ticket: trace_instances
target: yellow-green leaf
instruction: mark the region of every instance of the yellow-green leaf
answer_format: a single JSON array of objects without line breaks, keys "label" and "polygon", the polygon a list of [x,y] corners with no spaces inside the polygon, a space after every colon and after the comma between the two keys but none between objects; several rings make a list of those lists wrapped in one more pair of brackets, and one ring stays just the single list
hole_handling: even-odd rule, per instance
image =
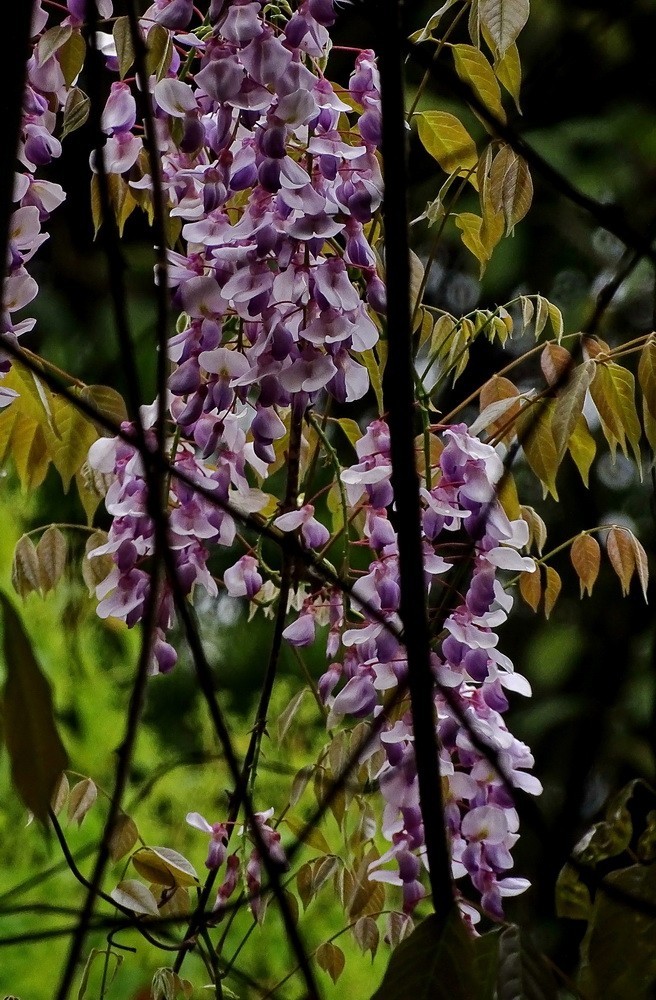
[{"label": "yellow-green leaf", "polygon": [[564,455],[572,434],[582,415],[586,394],[595,375],[596,366],[594,361],[590,360],[571,369],[566,376],[567,368],[563,368],[560,378],[566,378],[566,382],[555,400],[552,428],[560,462]]},{"label": "yellow-green leaf", "polygon": [[316,828],[312,828],[304,833],[306,823],[292,815],[286,815],[284,821],[295,836],[299,838],[303,835],[303,842],[308,845],[311,846],[325,854],[331,854],[331,848],[320,830]]},{"label": "yellow-green leaf", "polygon": [[481,217],[471,212],[462,212],[455,215],[455,223],[461,234],[461,239],[466,248],[476,257],[480,264],[480,275],[484,273],[485,267],[490,258],[491,254],[482,237],[482,225],[483,221]]},{"label": "yellow-green leaf", "polygon": [[[444,171],[450,174],[456,172],[462,173],[472,171],[479,160],[475,142],[459,119],[449,113],[437,111],[427,111],[416,116],[420,141],[429,154],[437,161]],[[477,182],[473,171],[470,176],[472,183]]]},{"label": "yellow-green leaf", "polygon": [[86,54],[86,44],[79,30],[75,30],[59,49],[57,56],[66,85],[70,87],[81,71],[83,66]]},{"label": "yellow-green leaf", "polygon": [[529,0],[479,0],[479,14],[481,25],[486,29],[493,41],[499,56],[503,57],[509,48],[515,41],[528,20],[530,9]]},{"label": "yellow-green leaf", "polygon": [[540,400],[532,406],[525,408],[517,420],[517,433],[529,466],[542,483],[546,494],[548,491],[557,501],[556,476],[559,464],[559,458],[552,426],[554,407],[554,400]]},{"label": "yellow-green leaf", "polygon": [[639,444],[641,429],[635,403],[635,382],[633,374],[622,366],[612,362],[598,363],[595,377],[590,388],[591,395],[599,413],[603,433],[613,454],[618,444],[628,458],[627,439],[633,450],[639,467],[640,465],[640,448]]},{"label": "yellow-green leaf", "polygon": [[86,123],[89,115],[90,105],[89,97],[82,90],[77,87],[72,87],[68,94],[64,108],[61,137],[62,139]]},{"label": "yellow-green leaf", "polygon": [[589,472],[596,453],[596,443],[588,428],[586,418],[581,415],[571,434],[568,444],[568,448],[571,456],[578,469],[584,484],[587,489],[589,478]]},{"label": "yellow-green leaf", "polygon": [[512,97],[518,112],[521,113],[520,102],[520,96],[522,77],[522,72],[520,59],[518,49],[516,43],[509,46],[504,55],[497,63],[495,67],[495,71],[497,78],[501,84]]},{"label": "yellow-green leaf", "polygon": [[119,69],[119,73],[121,80],[125,77],[134,63],[135,55],[129,18],[126,16],[119,16],[114,23],[113,32],[113,36],[116,49]]},{"label": "yellow-green leaf", "polygon": [[646,436],[652,451],[656,451],[656,337],[653,333],[648,339],[641,353],[638,369],[638,376],[643,398],[643,421]]},{"label": "yellow-green leaf", "polygon": [[579,577],[581,598],[586,593],[591,596],[594,584],[597,579],[600,567],[601,551],[599,544],[595,538],[588,534],[582,533],[573,542],[570,551],[570,556],[573,567]]},{"label": "yellow-green leaf", "polygon": [[54,791],[68,762],[66,753],[56,728],[53,711],[51,687],[39,666],[19,616],[6,596],[0,592],[0,604],[3,610],[3,647],[6,676],[3,695],[3,720],[5,741],[10,759],[12,783],[26,806],[41,822],[45,822]]},{"label": "yellow-green leaf", "polygon": [[463,82],[470,86],[473,92],[490,113],[501,123],[505,123],[506,117],[501,101],[501,93],[500,88],[492,68],[480,49],[470,45],[462,44],[452,45],[456,71]]},{"label": "yellow-green leaf", "polygon": [[63,397],[53,398],[53,418],[57,433],[57,438],[52,445],[52,460],[60,475],[66,492],[69,490],[71,480],[82,468],[87,458],[89,449],[98,436],[94,426],[73,404]]}]

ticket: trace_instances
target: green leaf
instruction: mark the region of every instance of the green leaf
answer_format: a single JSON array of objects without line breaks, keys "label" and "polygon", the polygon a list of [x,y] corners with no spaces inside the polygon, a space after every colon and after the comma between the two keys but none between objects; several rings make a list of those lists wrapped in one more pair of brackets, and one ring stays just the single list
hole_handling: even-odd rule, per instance
[{"label": "green leaf", "polygon": [[353,447],[363,435],[359,425],[355,420],[348,418],[339,418],[336,422],[346,436]]},{"label": "green leaf", "polygon": [[497,986],[497,1000],[556,1000],[558,993],[555,981],[543,957],[535,949],[528,938],[522,934],[517,926],[511,925],[502,932],[499,939],[499,962]]},{"label": "green leaf", "polygon": [[456,71],[463,82],[470,86],[474,93],[490,113],[500,122],[505,124],[506,116],[501,101],[501,93],[500,88],[491,66],[481,51],[476,47],[464,44],[452,45]]},{"label": "green leaf", "polygon": [[129,18],[126,16],[119,16],[114,23],[113,32],[114,43],[116,47],[120,78],[123,79],[127,74],[133,65],[135,58],[135,53],[133,44]]},{"label": "green leaf", "polygon": [[[312,828],[305,832],[302,839],[304,843],[315,848],[325,854],[331,854],[331,849],[324,836],[318,828]],[[300,838],[304,831],[306,826],[305,822],[289,814],[285,817],[284,821],[295,836]]]},{"label": "green leaf", "polygon": [[500,930],[494,930],[482,935],[474,940],[473,944],[474,950],[474,965],[477,982],[476,1000],[494,1000],[498,970]]},{"label": "green leaf", "polygon": [[98,436],[95,426],[70,402],[62,397],[58,396],[53,399],[53,418],[57,433],[57,438],[52,445],[52,461],[61,477],[65,492],[69,489],[71,480],[82,468],[87,458],[89,449]]},{"label": "green leaf", "polygon": [[81,71],[83,66],[86,54],[86,44],[79,30],[73,32],[59,49],[57,58],[60,64],[66,85],[70,87]]},{"label": "green leaf", "polygon": [[39,39],[37,47],[37,56],[40,66],[44,63],[62,47],[68,40],[72,34],[72,30],[71,26],[55,26],[46,30]]},{"label": "green leaf", "polygon": [[[445,112],[430,111],[417,114],[418,132],[421,143],[427,151],[448,174],[455,172],[463,173],[474,169],[478,161],[478,155],[475,142],[458,118]],[[476,182],[475,176],[472,172],[469,178]]]},{"label": "green leaf", "polygon": [[570,438],[582,415],[586,394],[595,375],[596,366],[593,360],[588,360],[570,370],[566,382],[561,389],[555,402],[552,424],[552,429],[560,462],[567,449]]},{"label": "green leaf", "polygon": [[498,53],[501,58],[515,41],[528,20],[530,9],[529,0],[479,0],[479,13],[481,25],[486,29],[493,41]]},{"label": "green leaf", "polygon": [[404,939],[393,952],[382,982],[370,1000],[471,1000],[478,996],[474,960],[473,942],[457,911],[452,910],[445,923],[433,914],[419,924],[410,936]]},{"label": "green leaf", "polygon": [[555,893],[556,913],[558,917],[580,920],[588,920],[592,905],[588,888],[580,879],[578,874],[572,865],[566,864],[560,872],[556,880]]},{"label": "green leaf", "polygon": [[535,405],[526,408],[519,416],[517,422],[517,433],[529,466],[542,483],[546,494],[548,491],[557,501],[556,476],[559,464],[559,457],[552,426],[555,400],[539,400]]},{"label": "green leaf", "polygon": [[[128,418],[127,409],[122,396],[113,388],[102,385],[89,385],[80,391],[80,396],[96,408],[98,412],[118,426]],[[108,433],[105,429],[101,427],[101,433]]]},{"label": "green leaf", "polygon": [[147,49],[146,68],[149,75],[154,74],[158,82],[167,74],[171,62],[173,51],[171,36],[170,32],[160,24],[155,24],[148,33],[147,40]]},{"label": "green leaf", "polygon": [[40,821],[45,823],[54,790],[68,762],[66,753],[55,724],[50,684],[39,667],[19,616],[6,596],[0,592],[0,604],[3,610],[3,646],[6,675],[3,699],[5,740],[10,760],[12,783],[26,806]]},{"label": "green leaf", "polygon": [[603,892],[603,884],[597,892],[588,930],[581,947],[581,972],[579,984],[588,996],[601,997],[605,1000],[625,1000],[650,996],[656,977],[656,950],[653,943],[656,938],[656,865],[634,865],[608,874],[603,881],[617,890],[646,904],[649,908],[648,912]]},{"label": "green leaf", "polygon": [[[374,392],[378,408],[378,415],[384,414],[384,406],[382,388],[382,380],[384,365],[378,361],[376,354],[372,348],[360,354],[360,360],[366,366],[369,376],[372,388]],[[381,344],[379,341],[378,347],[380,350]]]},{"label": "green leaf", "polygon": [[72,87],[68,94],[64,108],[61,138],[64,138],[71,133],[84,125],[88,118],[90,107],[90,102],[89,98],[82,90],[77,87]]}]

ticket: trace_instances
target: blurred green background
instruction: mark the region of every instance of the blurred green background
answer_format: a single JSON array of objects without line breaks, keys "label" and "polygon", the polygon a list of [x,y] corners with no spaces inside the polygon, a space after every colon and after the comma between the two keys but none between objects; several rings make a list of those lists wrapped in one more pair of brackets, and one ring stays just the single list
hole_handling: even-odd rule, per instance
[{"label": "blurred green background", "polygon": [[[554,918],[554,880],[567,855],[612,792],[636,776],[655,781],[656,683],[653,616],[634,583],[629,598],[621,599],[619,584],[606,560],[592,598],[578,599],[578,583],[565,552],[554,560],[565,587],[548,623],[519,603],[502,633],[502,647],[533,685],[533,700],[513,702],[508,726],[532,747],[545,791],[538,804],[550,833],[539,837],[526,825],[516,851],[516,871],[534,884],[523,897],[508,901],[507,914],[530,928],[535,940],[566,972],[574,968],[581,926]],[[533,0],[530,24],[519,39],[524,73],[521,117],[508,109],[512,123],[544,157],[590,196],[620,206],[636,229],[644,233],[656,212],[656,132],[654,111],[656,8],[647,0],[612,2]],[[448,229],[429,283],[429,301],[455,313],[496,306],[522,292],[543,293],[563,310],[566,332],[575,332],[590,312],[597,291],[616,270],[622,247],[534,174],[535,200],[529,216],[497,250],[483,278],[455,234]],[[97,620],[78,571],[82,542],[72,532],[70,566],[65,583],[46,600],[32,594],[21,609],[39,658],[54,686],[58,717],[73,768],[109,788],[139,640],[136,634]],[[36,304],[37,328],[28,345],[83,380],[124,388],[102,253],[93,242],[88,203],[89,134],[84,129],[70,137],[52,175],[68,190],[68,201],[52,220],[52,237],[32,266],[42,291]],[[129,793],[132,814],[146,843],[175,847],[202,870],[207,841],[183,822],[186,811],[199,810],[212,822],[224,814],[228,781],[221,761],[202,761],[214,745],[185,654],[173,674],[152,680]],[[548,523],[549,550],[584,528],[611,521],[633,527],[651,556],[654,548],[654,485],[647,451],[642,472],[620,455],[613,466],[602,448],[586,491],[573,465],[565,463],[558,478],[560,501],[544,500],[520,460],[516,469],[521,502],[535,506]],[[42,917],[2,914],[14,904],[37,900],[77,905],[80,889],[60,863],[58,844],[31,825],[9,786],[6,754],[1,756],[0,938],[40,928]],[[218,611],[208,603],[199,605],[203,633],[239,751],[244,751],[265,661],[270,626],[221,601]],[[62,495],[60,480],[52,472],[37,496],[22,496],[9,467],[0,487],[0,581],[7,592],[13,546],[22,532],[55,521],[84,521],[74,494]],[[309,696],[281,745],[273,724],[258,784],[257,805],[281,809],[287,801],[292,773],[316,759],[327,737]],[[149,288],[153,257],[144,225],[135,215],[127,224],[125,240],[130,314],[146,402],[153,394],[153,302]],[[65,940],[2,947],[0,990],[33,1000],[53,996],[65,953]],[[654,274],[642,264],[619,290],[599,332],[613,345],[653,329]],[[293,966],[274,913],[250,936],[238,962],[249,975],[271,986]],[[338,941],[347,954],[346,970],[336,987],[320,972],[326,996],[367,997],[378,983],[389,953],[384,945],[372,965],[345,933]],[[127,954],[110,997],[147,998],[155,957],[127,932],[124,941],[140,950]],[[447,410],[530,343],[509,344],[505,352],[486,345],[474,351],[469,369],[443,403]],[[340,909],[329,887],[301,914],[301,930],[313,948],[340,929]],[[412,144],[411,218],[416,218],[437,193],[441,179],[428,155]],[[295,659],[285,650],[272,713],[274,720],[304,682]],[[353,6],[343,9],[338,27],[343,43],[373,45],[372,27]],[[64,827],[72,849],[81,852],[97,838],[105,810],[99,801],[80,828]],[[429,86],[420,106],[458,112],[479,138],[483,133],[475,118]],[[344,850],[338,828],[331,817],[321,829],[335,854]],[[411,4],[412,27],[424,24],[434,4]],[[413,228],[416,252],[426,256],[429,237],[421,224]],[[236,946],[251,924],[247,914],[239,915],[230,939]],[[202,968],[193,956],[184,967],[196,984],[204,982]],[[310,787],[293,811],[303,818],[314,803]],[[324,668],[317,651],[307,659],[315,678]],[[408,64],[409,97],[422,74]],[[45,881],[30,890],[25,883],[39,873]],[[110,874],[118,882],[125,866],[118,863]],[[230,985],[245,998],[250,993],[235,980]],[[88,944],[102,947],[102,936],[92,936]],[[316,856],[310,846],[301,861]]]}]

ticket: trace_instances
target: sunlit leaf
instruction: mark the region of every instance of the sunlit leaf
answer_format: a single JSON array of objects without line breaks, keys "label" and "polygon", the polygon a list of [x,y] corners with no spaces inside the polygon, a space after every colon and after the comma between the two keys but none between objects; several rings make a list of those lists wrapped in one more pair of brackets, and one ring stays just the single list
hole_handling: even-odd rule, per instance
[{"label": "sunlit leaf", "polygon": [[587,489],[589,478],[589,472],[596,453],[596,443],[588,428],[586,418],[581,415],[571,434],[568,444],[568,449],[572,458],[578,469],[584,484]]},{"label": "sunlit leaf", "polygon": [[452,47],[456,71],[461,79],[470,86],[474,93],[486,108],[498,121],[505,123],[506,117],[501,101],[501,93],[500,88],[491,66],[481,51],[473,45],[457,44]]},{"label": "sunlit leaf", "polygon": [[520,102],[520,97],[522,78],[522,72],[519,54],[516,44],[512,44],[507,49],[504,55],[495,65],[495,71],[497,78],[501,84],[512,97],[518,112],[521,113]]},{"label": "sunlit leaf", "polygon": [[20,619],[13,606],[4,594],[0,593],[0,602],[3,612],[3,647],[6,678],[3,697],[4,735],[10,760],[12,783],[28,809],[42,822],[46,821],[53,793],[68,762],[67,756],[55,725],[50,684],[41,671]]},{"label": "sunlit leaf", "polygon": [[[427,111],[416,116],[420,141],[429,154],[437,161],[446,173],[473,171],[478,161],[478,155],[475,142],[458,118],[445,112],[435,111]],[[475,181],[475,174],[470,172],[470,178]]]},{"label": "sunlit leaf", "polygon": [[553,400],[540,400],[533,406],[525,409],[520,415],[517,421],[517,433],[529,466],[542,483],[545,491],[550,493],[557,501],[556,478],[559,462],[558,452],[552,427],[553,414],[555,404]]}]

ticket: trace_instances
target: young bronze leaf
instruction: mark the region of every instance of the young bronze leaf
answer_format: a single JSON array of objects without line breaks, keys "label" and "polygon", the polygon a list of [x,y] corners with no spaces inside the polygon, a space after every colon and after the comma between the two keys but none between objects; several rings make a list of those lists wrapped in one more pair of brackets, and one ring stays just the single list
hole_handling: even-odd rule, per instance
[{"label": "young bronze leaf", "polygon": [[44,594],[56,587],[64,572],[66,563],[67,551],[66,540],[61,530],[52,524],[43,534],[36,548],[36,554],[38,562],[39,577]]},{"label": "young bronze leaf", "polygon": [[74,785],[70,793],[68,803],[68,817],[70,822],[76,822],[79,827],[84,818],[95,802],[97,798],[97,788],[94,782],[89,778],[85,778]]},{"label": "young bronze leaf", "polygon": [[306,862],[298,871],[296,877],[296,883],[297,891],[306,910],[309,904],[314,895],[315,889],[313,884],[312,869],[310,864]]},{"label": "young bronze leaf", "polygon": [[[529,530],[529,545],[534,545],[539,555],[541,555],[547,538],[547,530],[545,522],[539,514],[530,506],[522,505],[518,516],[522,518],[527,522]],[[532,576],[536,574],[528,574]]]},{"label": "young bronze leaf", "polygon": [[578,469],[584,484],[587,489],[589,478],[589,472],[596,453],[596,443],[588,428],[586,418],[581,414],[573,430],[568,443],[568,449],[571,456]]},{"label": "young bronze leaf", "polygon": [[652,334],[647,341],[641,353],[638,369],[638,378],[642,393],[643,411],[643,420],[646,436],[652,450],[656,452],[656,335]]},{"label": "young bronze leaf", "polygon": [[531,204],[533,193],[533,186],[528,166],[523,158],[517,155],[510,146],[504,145],[494,159],[490,173],[490,188],[492,203],[498,211],[503,211],[507,234],[511,234],[515,226],[527,213]]},{"label": "young bronze leaf", "polygon": [[491,37],[496,47],[499,58],[503,58],[508,49],[515,41],[527,22],[530,8],[529,0],[479,0],[479,13],[481,24],[487,31]]},{"label": "young bronze leaf", "polygon": [[481,102],[498,121],[505,123],[506,117],[501,101],[501,91],[491,66],[486,58],[480,50],[474,46],[463,44],[457,44],[452,47],[456,71],[461,80],[469,86]]},{"label": "young bronze leaf", "polygon": [[374,919],[369,916],[362,916],[356,923],[353,932],[356,941],[363,953],[370,951],[373,960],[377,951],[380,937],[379,929]]},{"label": "young bronze leaf", "polygon": [[[493,434],[498,433],[503,427],[507,427],[503,439],[508,440],[515,436],[514,419],[518,416],[521,409],[521,403],[519,399],[519,390],[510,380],[502,376],[495,375],[482,386],[479,398],[481,414],[475,424],[482,422],[483,414],[488,414],[486,419],[492,421],[483,425],[484,427],[489,426]],[[507,407],[497,413],[491,410],[492,405],[506,403]],[[470,433],[476,434],[477,430]]]},{"label": "young bronze leaf", "polygon": [[41,590],[41,579],[39,571],[39,562],[34,544],[28,536],[23,535],[19,540],[15,549],[12,564],[11,577],[12,587],[22,598],[32,592]]},{"label": "young bronze leaf", "polygon": [[570,551],[571,562],[579,578],[580,584],[580,594],[582,598],[586,592],[590,596],[599,573],[601,554],[601,550],[599,544],[595,538],[588,534],[582,533],[573,542]]},{"label": "young bronze leaf", "polygon": [[560,576],[553,567],[545,566],[545,587],[544,606],[545,616],[548,620],[560,593],[562,586],[562,582]]},{"label": "young bronze leaf", "polygon": [[4,594],[0,593],[4,621],[3,644],[6,679],[3,698],[4,710],[4,736],[10,760],[12,783],[28,809],[42,822],[46,821],[53,793],[68,760],[55,724],[50,684],[40,669],[21,621],[13,606]]},{"label": "young bronze leaf", "polygon": [[445,922],[434,915],[428,917],[404,940],[393,951],[381,985],[373,996],[372,1000],[469,1000],[478,996],[474,968],[473,942],[457,911],[453,910]]},{"label": "young bronze leaf", "polygon": [[[416,116],[420,141],[428,153],[437,161],[444,171],[450,174],[455,171],[464,172],[472,170],[478,162],[478,155],[475,142],[458,118],[445,112],[430,111],[421,113]],[[475,182],[475,176],[472,172],[469,177]]]},{"label": "young bronze leaf", "polygon": [[306,823],[292,815],[287,815],[284,820],[287,825],[295,836],[300,838],[303,833],[303,842],[326,854],[330,854],[331,850],[329,845],[322,833],[316,828],[312,828],[304,833]]},{"label": "young bronze leaf", "polygon": [[548,385],[552,386],[560,381],[564,374],[570,370],[572,366],[572,355],[567,349],[558,344],[548,343],[545,346],[540,355],[540,366],[543,374]]},{"label": "young bronze leaf", "polygon": [[631,540],[631,534],[628,530],[623,528],[614,527],[609,530],[606,543],[607,553],[613,568],[620,582],[624,597],[628,594],[631,580],[636,568],[635,553]]},{"label": "young bronze leaf", "polygon": [[535,572],[521,572],[519,579],[519,588],[521,596],[533,611],[537,613],[542,595],[542,586],[540,569],[537,567]]},{"label": "young bronze leaf", "polygon": [[118,861],[132,850],[139,837],[138,830],[132,818],[126,814],[120,814],[117,819],[112,830],[109,842],[109,853],[112,861]]},{"label": "young bronze leaf", "polygon": [[318,948],[315,956],[318,964],[322,970],[328,973],[335,984],[343,972],[345,965],[345,957],[343,951],[332,942],[326,942]]},{"label": "young bronze leaf", "polygon": [[59,814],[67,801],[70,790],[69,782],[66,773],[63,772],[53,794],[51,801],[51,807],[56,816]]}]

